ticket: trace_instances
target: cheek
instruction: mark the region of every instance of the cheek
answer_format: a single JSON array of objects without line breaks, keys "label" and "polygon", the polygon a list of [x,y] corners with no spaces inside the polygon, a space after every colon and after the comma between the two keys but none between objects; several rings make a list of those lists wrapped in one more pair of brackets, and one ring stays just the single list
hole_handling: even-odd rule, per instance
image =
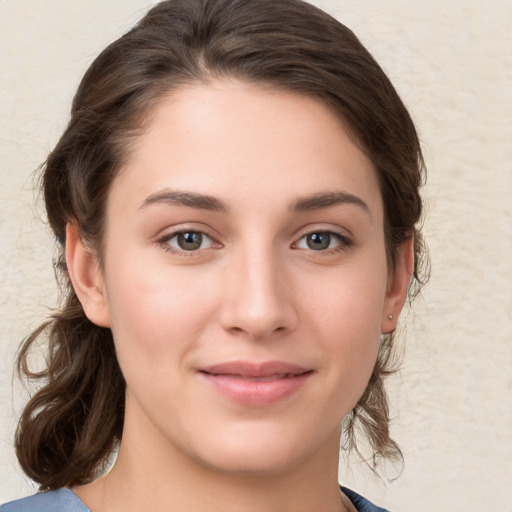
[{"label": "cheek", "polygon": [[337,279],[331,279],[325,283],[323,289],[309,287],[314,291],[308,294],[308,300],[311,310],[311,318],[318,318],[318,323],[331,331],[333,336],[337,333],[351,333],[350,338],[354,340],[368,339],[368,341],[379,339],[382,313],[385,299],[387,281],[385,272],[372,272],[371,267],[363,272],[357,272],[348,267]]},{"label": "cheek", "polygon": [[321,293],[318,291],[309,295],[308,302],[311,307],[311,318],[323,351],[330,356],[329,366],[332,380],[337,382],[333,386],[340,391],[353,388],[352,400],[357,400],[365,388],[375,364],[378,353],[381,331],[381,322],[386,286],[385,274],[371,272],[371,267],[366,273],[356,272],[347,272],[343,277],[328,285],[328,292]]},{"label": "cheek", "polygon": [[207,289],[202,294],[197,294],[197,286],[191,286],[187,275],[179,272],[171,273],[166,269],[154,266],[150,269],[129,262],[119,263],[110,270],[107,288],[112,329],[119,361],[128,382],[131,374],[139,374],[141,379],[153,377],[160,372],[168,373],[170,361],[182,361],[186,353],[194,348],[206,324],[208,318],[212,317],[213,298]]}]

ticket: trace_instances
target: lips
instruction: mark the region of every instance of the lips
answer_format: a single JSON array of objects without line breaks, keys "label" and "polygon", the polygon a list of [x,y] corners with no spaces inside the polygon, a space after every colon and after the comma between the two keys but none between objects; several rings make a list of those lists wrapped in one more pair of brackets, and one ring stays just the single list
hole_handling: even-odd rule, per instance
[{"label": "lips", "polygon": [[251,406],[260,406],[269,405],[281,401],[299,391],[312,374],[313,370],[289,363],[278,361],[272,361],[256,364],[240,361],[218,364],[200,369],[199,373],[214,389],[225,397],[242,405]]}]

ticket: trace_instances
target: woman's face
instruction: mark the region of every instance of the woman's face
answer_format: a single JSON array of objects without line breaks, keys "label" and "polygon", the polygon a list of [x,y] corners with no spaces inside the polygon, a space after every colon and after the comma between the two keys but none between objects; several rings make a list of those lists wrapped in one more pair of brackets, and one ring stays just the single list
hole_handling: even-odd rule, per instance
[{"label": "woman's face", "polygon": [[94,307],[83,301],[89,318],[112,329],[120,365],[127,383],[127,407],[123,443],[139,444],[140,452],[183,458],[220,471],[251,473],[282,471],[312,460],[336,460],[342,418],[351,410],[365,389],[376,359],[381,334],[395,327],[388,314],[398,315],[405,292],[401,279],[388,274],[383,229],[383,207],[375,171],[369,159],[355,146],[340,120],[321,103],[311,98],[226,80],[177,90],[159,102],[146,132],[133,147],[131,155],[112,187],[107,206],[103,272],[97,275],[98,291],[102,298]]}]

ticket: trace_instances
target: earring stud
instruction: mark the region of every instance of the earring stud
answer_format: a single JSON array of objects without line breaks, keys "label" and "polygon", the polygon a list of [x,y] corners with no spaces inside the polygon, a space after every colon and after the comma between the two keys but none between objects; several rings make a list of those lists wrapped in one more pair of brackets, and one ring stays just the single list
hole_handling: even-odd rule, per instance
[{"label": "earring stud", "polygon": [[392,320],[393,319],[393,315],[391,314],[389,314],[388,317],[389,320]]}]

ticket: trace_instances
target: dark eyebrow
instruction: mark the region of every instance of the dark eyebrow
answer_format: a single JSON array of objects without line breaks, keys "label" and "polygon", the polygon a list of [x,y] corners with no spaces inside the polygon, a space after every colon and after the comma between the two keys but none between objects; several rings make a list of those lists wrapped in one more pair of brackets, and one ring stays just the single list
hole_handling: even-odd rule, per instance
[{"label": "dark eyebrow", "polygon": [[370,210],[367,204],[362,199],[355,195],[346,192],[336,191],[337,192],[318,193],[307,196],[300,197],[296,199],[291,203],[290,208],[293,211],[300,211],[298,212],[317,210],[332,207],[341,204],[352,204],[360,207],[368,213],[370,214]]},{"label": "dark eyebrow", "polygon": [[144,200],[140,208],[141,209],[154,204],[160,204],[160,203],[180,206],[184,206],[224,213],[229,210],[228,205],[223,201],[212,196],[189,192],[178,191],[167,189],[165,189],[152,194]]}]

